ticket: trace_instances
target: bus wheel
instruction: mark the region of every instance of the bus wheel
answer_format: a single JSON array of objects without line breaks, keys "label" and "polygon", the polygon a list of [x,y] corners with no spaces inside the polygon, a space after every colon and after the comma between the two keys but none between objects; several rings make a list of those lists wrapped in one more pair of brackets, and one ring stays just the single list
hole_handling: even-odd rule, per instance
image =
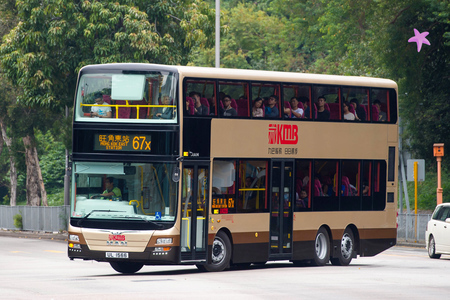
[{"label": "bus wheel", "polygon": [[435,246],[435,241],[433,236],[432,235],[429,237],[428,250],[428,254],[430,258],[433,258],[438,259],[442,256],[440,254],[436,254],[435,251],[436,251]]},{"label": "bus wheel", "polygon": [[312,262],[312,264],[318,266],[322,266],[326,264],[329,260],[330,258],[330,244],[328,232],[327,232],[323,227],[318,230],[315,240],[314,247],[315,247],[314,252],[314,258]]},{"label": "bus wheel", "polygon": [[230,262],[231,256],[231,243],[226,233],[220,230],[215,237],[212,247],[211,260],[211,264],[204,265],[205,269],[211,272],[222,271],[228,267]]},{"label": "bus wheel", "polygon": [[140,263],[124,262],[110,262],[111,267],[116,271],[120,273],[129,274],[135,273],[136,272],[140,270],[143,266],[144,265]]},{"label": "bus wheel", "polygon": [[340,248],[338,253],[338,257],[334,258],[331,259],[331,264],[341,266],[345,266],[349,265],[351,261],[353,256],[354,246],[354,239],[353,234],[351,229],[347,228],[344,232],[340,242]]}]

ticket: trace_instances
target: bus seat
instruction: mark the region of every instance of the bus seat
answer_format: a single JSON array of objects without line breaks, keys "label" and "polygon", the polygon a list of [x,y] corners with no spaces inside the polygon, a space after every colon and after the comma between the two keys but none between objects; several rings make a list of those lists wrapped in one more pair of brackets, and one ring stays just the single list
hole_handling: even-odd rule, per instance
[{"label": "bus seat", "polygon": [[[118,110],[118,118],[125,119],[126,119],[130,118],[130,114],[131,108],[129,107],[119,107]],[[126,105],[126,101],[122,100],[116,100],[116,104],[121,105]],[[115,117],[115,115],[112,116]]]},{"label": "bus seat", "polygon": [[238,107],[235,99],[231,99],[231,104],[232,108],[234,108],[239,115]]},{"label": "bus seat", "polygon": [[[139,110],[139,119],[145,119],[147,116],[147,107],[140,107]],[[143,100],[137,101],[129,101],[129,104],[132,105],[147,105],[147,103],[145,100],[145,98],[141,99]],[[131,107],[130,114],[130,118],[133,119],[137,119],[137,108],[135,107]]]},{"label": "bus seat", "polygon": [[319,179],[315,179],[314,184],[315,182],[314,187],[314,196],[323,196],[322,191],[321,184]]},{"label": "bus seat", "polygon": [[248,100],[246,99],[238,99],[237,104],[239,110],[238,112],[238,116],[242,116],[246,117],[249,116],[249,111]]},{"label": "bus seat", "polygon": [[330,111],[330,109],[328,103],[324,103],[324,109]]},{"label": "bus seat", "polygon": [[339,103],[331,103],[329,104],[328,104],[330,111],[330,119],[333,120],[339,120],[340,118],[339,107]]},{"label": "bus seat", "polygon": [[378,121],[379,115],[378,107],[376,105],[372,105],[371,107],[372,111],[372,120],[374,121]]},{"label": "bus seat", "polygon": [[103,101],[109,104],[111,104],[111,97],[109,95],[105,94],[103,96]]},{"label": "bus seat", "polygon": [[[290,103],[288,101],[284,101],[284,107],[287,108],[291,109]],[[292,112],[290,112],[288,116],[288,118],[292,118]],[[283,111],[284,113],[284,110]]]},{"label": "bus seat", "polygon": [[201,104],[207,107],[207,113],[209,116],[210,112],[210,105],[207,99],[205,98],[200,98]]},{"label": "bus seat", "polygon": [[350,187],[349,188],[350,183],[348,177],[346,176],[342,176],[342,184],[341,191],[343,196],[348,196],[349,189]]}]

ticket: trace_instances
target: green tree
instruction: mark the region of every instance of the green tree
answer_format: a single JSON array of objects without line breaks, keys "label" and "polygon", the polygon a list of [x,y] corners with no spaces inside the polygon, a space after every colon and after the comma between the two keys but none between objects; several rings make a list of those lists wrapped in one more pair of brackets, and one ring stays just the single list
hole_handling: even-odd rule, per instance
[{"label": "green tree", "polygon": [[[37,158],[36,143],[34,135],[35,129],[40,128],[44,133],[48,128],[49,123],[38,122],[46,118],[64,123],[61,118],[65,106],[71,106],[76,83],[78,70],[86,64],[121,62],[149,62],[171,64],[183,64],[189,60],[192,48],[208,45],[213,28],[214,13],[206,3],[198,0],[152,1],[134,1],[130,0],[114,1],[20,0],[16,6],[19,23],[3,38],[3,43],[0,48],[0,57],[3,74],[21,91],[17,95],[15,103],[17,107],[9,109],[8,115],[15,118],[28,116],[28,124],[18,127],[19,135],[24,141],[28,171],[27,184],[29,204],[38,205],[37,198],[45,192]],[[21,114],[14,114],[19,108],[23,110]]]}]

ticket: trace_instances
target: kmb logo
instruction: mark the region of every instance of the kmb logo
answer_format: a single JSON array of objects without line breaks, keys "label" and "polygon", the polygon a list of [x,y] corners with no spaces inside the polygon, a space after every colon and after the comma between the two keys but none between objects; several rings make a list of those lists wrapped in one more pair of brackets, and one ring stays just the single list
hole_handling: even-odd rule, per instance
[{"label": "kmb logo", "polygon": [[109,240],[112,241],[125,241],[125,235],[109,235]]},{"label": "kmb logo", "polygon": [[296,125],[274,124],[269,124],[269,133],[268,131],[269,144],[287,144],[291,145],[293,144],[297,144],[298,140],[298,126]]}]

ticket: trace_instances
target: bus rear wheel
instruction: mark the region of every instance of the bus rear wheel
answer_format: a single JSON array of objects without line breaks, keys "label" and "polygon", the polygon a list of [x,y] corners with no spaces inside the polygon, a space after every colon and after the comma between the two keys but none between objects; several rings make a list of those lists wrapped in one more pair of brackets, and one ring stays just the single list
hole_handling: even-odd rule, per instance
[{"label": "bus rear wheel", "polygon": [[340,242],[339,249],[337,256],[337,257],[331,259],[331,264],[341,266],[345,266],[349,265],[351,261],[353,256],[354,246],[354,239],[353,232],[348,227],[344,232]]},{"label": "bus rear wheel", "polygon": [[219,231],[215,237],[212,247],[211,260],[211,264],[204,265],[204,269],[207,271],[212,272],[222,271],[229,267],[230,263],[231,255],[231,244],[230,240],[225,232]]},{"label": "bus rear wheel", "polygon": [[144,265],[140,263],[126,262],[110,262],[111,267],[116,271],[120,273],[127,274],[132,274],[139,271],[143,266]]},{"label": "bus rear wheel", "polygon": [[328,232],[323,227],[318,230],[318,231],[316,235],[314,246],[314,257],[312,261],[312,264],[318,266],[322,266],[326,264],[329,260],[330,258],[330,242]]}]

